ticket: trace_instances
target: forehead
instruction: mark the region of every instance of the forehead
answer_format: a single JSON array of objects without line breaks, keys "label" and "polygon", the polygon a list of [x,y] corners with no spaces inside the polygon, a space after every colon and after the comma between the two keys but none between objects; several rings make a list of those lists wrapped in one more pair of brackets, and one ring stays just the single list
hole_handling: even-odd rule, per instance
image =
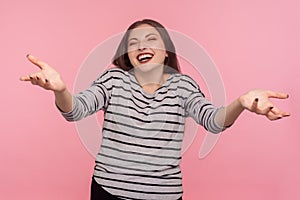
[{"label": "forehead", "polygon": [[160,36],[159,32],[153,27],[147,24],[142,24],[135,28],[130,31],[129,35],[129,39],[134,38],[141,38],[145,37],[150,34],[154,34]]}]

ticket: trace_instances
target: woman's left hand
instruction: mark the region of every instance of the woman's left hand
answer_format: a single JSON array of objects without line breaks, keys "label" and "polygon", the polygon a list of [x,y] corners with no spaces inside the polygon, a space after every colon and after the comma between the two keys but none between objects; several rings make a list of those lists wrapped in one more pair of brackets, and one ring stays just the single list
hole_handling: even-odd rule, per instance
[{"label": "woman's left hand", "polygon": [[276,92],[268,90],[263,90],[257,89],[259,90],[252,90],[238,98],[242,106],[246,109],[257,114],[264,115],[269,119],[271,120],[275,120],[280,119],[284,117],[290,116],[290,113],[282,111],[271,102],[270,99],[271,98],[285,99],[289,97],[289,95],[284,93]]}]

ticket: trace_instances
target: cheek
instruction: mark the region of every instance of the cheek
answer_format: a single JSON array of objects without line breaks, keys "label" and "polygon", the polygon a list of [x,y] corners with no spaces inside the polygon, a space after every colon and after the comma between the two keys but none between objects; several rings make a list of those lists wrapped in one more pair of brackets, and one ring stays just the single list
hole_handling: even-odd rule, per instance
[{"label": "cheek", "polygon": [[156,49],[156,54],[159,60],[164,60],[166,56],[166,51],[163,49],[164,50],[160,49]]},{"label": "cheek", "polygon": [[155,43],[154,43],[150,46],[153,48],[161,51],[165,51],[165,47],[163,43],[159,42]]},{"label": "cheek", "polygon": [[127,53],[130,60],[131,62],[134,58],[134,53],[133,52],[129,52]]},{"label": "cheek", "polygon": [[131,52],[132,53],[127,53],[130,63],[134,66],[135,66],[135,61],[136,63],[135,57],[136,57],[135,53]]}]

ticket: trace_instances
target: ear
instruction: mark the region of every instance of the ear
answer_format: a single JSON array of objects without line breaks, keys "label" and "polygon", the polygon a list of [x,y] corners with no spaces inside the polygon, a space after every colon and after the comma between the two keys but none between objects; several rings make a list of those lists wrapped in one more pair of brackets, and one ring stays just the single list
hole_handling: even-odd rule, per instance
[{"label": "ear", "polygon": [[166,53],[165,57],[168,57],[168,54]]}]

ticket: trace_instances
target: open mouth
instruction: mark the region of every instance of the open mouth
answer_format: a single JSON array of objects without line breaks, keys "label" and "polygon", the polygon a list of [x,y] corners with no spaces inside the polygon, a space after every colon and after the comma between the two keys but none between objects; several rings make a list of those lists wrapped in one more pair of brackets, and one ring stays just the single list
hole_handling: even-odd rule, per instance
[{"label": "open mouth", "polygon": [[145,63],[150,61],[154,55],[150,53],[142,53],[137,56],[137,60],[141,63]]}]

